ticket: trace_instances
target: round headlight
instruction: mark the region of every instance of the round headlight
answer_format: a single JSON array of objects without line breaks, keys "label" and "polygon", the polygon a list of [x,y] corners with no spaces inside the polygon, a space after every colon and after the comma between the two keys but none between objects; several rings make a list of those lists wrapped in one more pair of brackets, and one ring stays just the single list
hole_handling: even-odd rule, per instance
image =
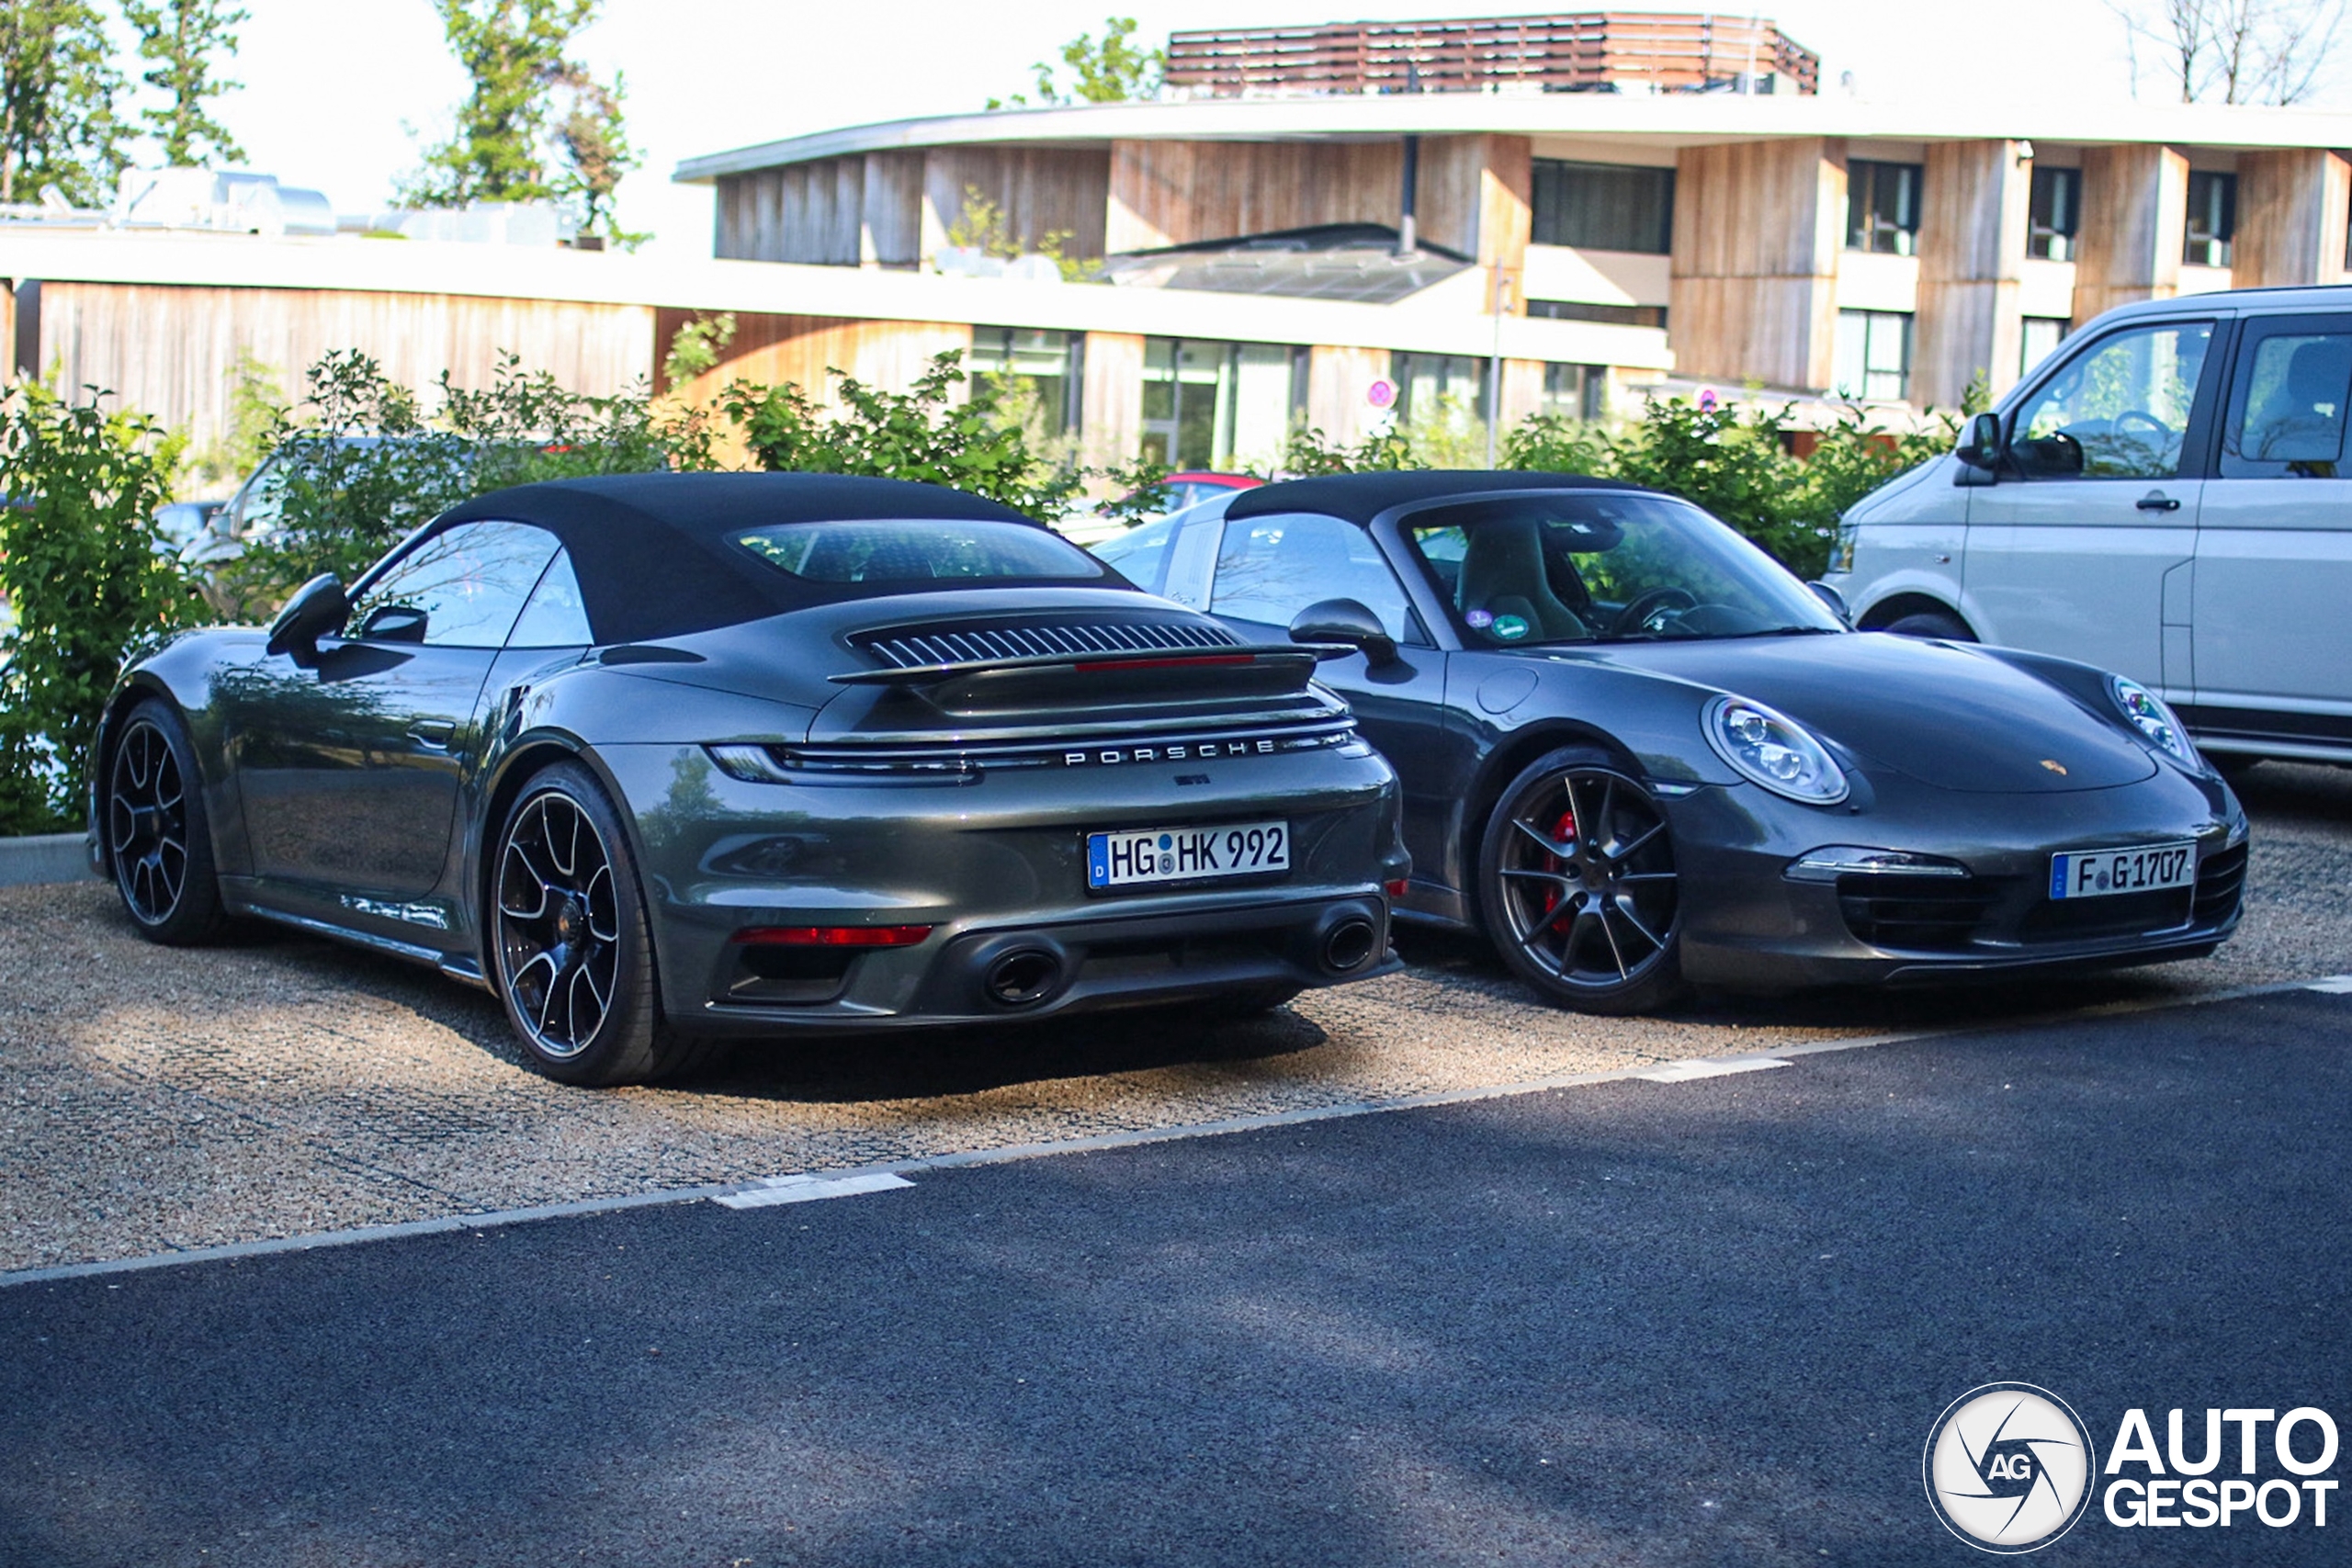
[{"label": "round headlight", "polygon": [[2109,676],[2110,694],[2128,724],[2152,745],[2189,768],[2202,772],[2204,765],[2186,730],[2167,705],[2139,683],[2121,676]]},{"label": "round headlight", "polygon": [[1718,696],[1707,708],[1704,726],[1708,739],[1725,762],[1745,777],[1770,791],[1803,804],[1826,806],[1843,801],[1849,792],[1847,778],[1823,745],[1801,726],[1769,707],[1743,697]]}]

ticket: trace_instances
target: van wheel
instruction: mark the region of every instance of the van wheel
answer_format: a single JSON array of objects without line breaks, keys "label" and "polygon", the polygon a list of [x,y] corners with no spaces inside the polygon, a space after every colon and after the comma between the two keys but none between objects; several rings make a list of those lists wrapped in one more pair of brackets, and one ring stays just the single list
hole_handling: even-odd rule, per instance
[{"label": "van wheel", "polygon": [[1905,615],[1880,629],[1894,635],[1973,644],[1979,640],[1973,632],[1955,615],[1941,611],[1927,611]]}]

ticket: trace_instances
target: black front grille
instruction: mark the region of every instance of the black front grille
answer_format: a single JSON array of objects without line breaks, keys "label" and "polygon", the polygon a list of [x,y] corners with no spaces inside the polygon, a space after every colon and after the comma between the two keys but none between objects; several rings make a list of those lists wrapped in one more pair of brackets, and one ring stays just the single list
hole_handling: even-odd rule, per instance
[{"label": "black front grille", "polygon": [[2183,888],[2109,896],[2039,901],[2026,915],[2018,933],[2024,942],[2062,942],[2155,933],[2183,928],[2190,922],[2191,890]]},{"label": "black front grille", "polygon": [[896,628],[853,639],[891,668],[905,669],[1084,653],[1153,652],[1240,645],[1239,639],[1220,626],[1205,621],[1071,621]]},{"label": "black front grille", "polygon": [[2247,874],[2249,845],[2243,843],[2210,855],[2200,863],[2194,894],[2194,921],[2200,925],[2218,924],[2227,919],[2238,908]]},{"label": "black front grille", "polygon": [[1996,897],[1996,889],[1981,878],[1948,876],[1849,875],[1838,879],[1840,909],[1854,937],[1877,947],[1912,951],[1951,951],[1967,947],[1976,939]]}]

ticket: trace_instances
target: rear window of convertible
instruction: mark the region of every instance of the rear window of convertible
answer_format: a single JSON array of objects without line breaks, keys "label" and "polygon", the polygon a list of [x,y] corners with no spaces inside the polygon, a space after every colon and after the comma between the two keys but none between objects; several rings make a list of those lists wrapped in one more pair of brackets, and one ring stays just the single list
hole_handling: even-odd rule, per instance
[{"label": "rear window of convertible", "polygon": [[913,519],[789,523],[752,529],[733,536],[735,542],[772,567],[805,581],[844,584],[941,581],[1035,580],[1097,580],[1105,575],[1099,562],[1077,547],[1043,529],[1017,523],[983,520]]}]

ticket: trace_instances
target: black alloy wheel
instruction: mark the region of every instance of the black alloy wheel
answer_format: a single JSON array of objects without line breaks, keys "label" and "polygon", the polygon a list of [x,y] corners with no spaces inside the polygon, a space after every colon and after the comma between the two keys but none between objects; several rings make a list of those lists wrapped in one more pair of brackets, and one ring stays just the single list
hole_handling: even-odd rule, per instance
[{"label": "black alloy wheel", "polygon": [[165,704],[149,699],[133,710],[107,756],[104,803],[104,843],[108,864],[122,901],[143,936],[164,944],[181,945],[201,942],[219,930],[223,915],[198,775],[186,726]]},{"label": "black alloy wheel", "polygon": [[1679,888],[1669,828],[1655,797],[1601,750],[1579,748],[1557,750],[1533,762],[1508,786],[1487,826],[1480,859],[1480,902],[1488,935],[1510,967],[1555,1003],[1589,1013],[1623,1014],[1663,1009],[1680,992]]},{"label": "black alloy wheel", "polygon": [[699,1059],[700,1048],[666,1029],[658,1006],[650,931],[628,846],[616,813],[592,773],[577,762],[564,762],[534,777],[514,802],[499,837],[491,874],[491,942],[499,995],[534,1065],[561,1081],[585,1086],[642,1082],[672,1075]]}]

